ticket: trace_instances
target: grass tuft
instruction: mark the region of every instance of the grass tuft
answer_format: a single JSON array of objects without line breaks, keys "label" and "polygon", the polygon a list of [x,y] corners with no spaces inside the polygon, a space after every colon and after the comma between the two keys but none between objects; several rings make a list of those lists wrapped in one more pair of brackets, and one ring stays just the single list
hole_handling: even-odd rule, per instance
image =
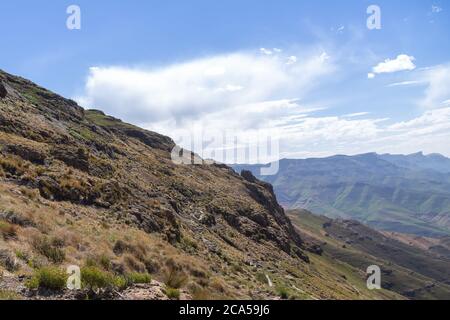
[{"label": "grass tuft", "polygon": [[165,292],[165,293],[169,299],[179,300],[180,296],[180,290],[178,289],[173,288],[169,287],[166,287]]}]

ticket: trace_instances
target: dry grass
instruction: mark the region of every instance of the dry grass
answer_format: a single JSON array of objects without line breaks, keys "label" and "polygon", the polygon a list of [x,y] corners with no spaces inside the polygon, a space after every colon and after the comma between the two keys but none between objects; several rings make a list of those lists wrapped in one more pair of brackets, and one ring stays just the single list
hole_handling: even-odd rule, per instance
[{"label": "dry grass", "polygon": [[26,172],[29,166],[29,165],[19,157],[10,155],[9,155],[5,157],[0,157],[0,166],[6,174],[7,173],[16,176],[20,176]]},{"label": "dry grass", "polygon": [[1,221],[0,219],[0,233],[3,237],[4,240],[9,240],[13,239],[17,237],[17,233],[18,227],[9,223],[5,221]]},{"label": "dry grass", "polygon": [[[151,274],[151,278],[165,283],[167,287],[176,290],[180,288],[188,288],[194,299],[204,300],[214,298],[228,299],[233,298],[245,299],[274,297],[278,294],[256,279],[257,272],[243,262],[245,255],[234,248],[224,246],[220,247],[223,257],[202,251],[201,241],[187,229],[182,237],[190,240],[178,248],[161,239],[158,235],[149,234],[112,219],[101,209],[81,206],[67,202],[55,202],[49,201],[36,194],[36,198],[30,202],[29,193],[17,186],[0,181],[0,210],[14,210],[18,215],[32,222],[34,226],[17,227],[16,235],[8,240],[8,247],[19,262],[14,271],[23,274],[33,275],[35,271],[47,266],[61,263],[61,267],[68,265],[90,266],[114,276],[114,285],[119,289],[132,283],[131,278],[145,278]],[[294,285],[305,290],[318,292],[317,296],[325,298],[336,298],[335,284],[337,276],[331,272],[325,274],[314,269],[314,264],[306,268],[288,256],[280,257],[274,249],[273,255],[261,251],[255,246],[251,246],[252,255],[263,257],[269,269],[279,270],[280,275],[289,275],[285,270],[294,270],[304,278],[293,278],[283,285],[290,289]],[[340,296],[348,298],[353,297],[343,288]],[[211,236],[206,234],[202,236],[212,242]],[[232,271],[234,265],[239,267],[239,272]],[[253,295],[253,291],[262,292],[262,295]],[[260,290],[265,287],[268,293]],[[278,262],[284,260],[284,266]],[[326,283],[322,278],[328,279]],[[104,227],[107,222],[108,228]]]}]

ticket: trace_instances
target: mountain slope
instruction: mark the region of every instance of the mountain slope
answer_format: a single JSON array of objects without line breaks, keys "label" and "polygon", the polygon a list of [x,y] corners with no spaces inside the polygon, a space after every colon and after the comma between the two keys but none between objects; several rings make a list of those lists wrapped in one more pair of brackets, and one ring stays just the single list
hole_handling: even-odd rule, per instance
[{"label": "mountain slope", "polygon": [[[321,159],[291,160],[281,160],[279,173],[274,176],[258,176],[261,166],[233,166],[237,170],[246,169],[251,171],[259,178],[273,184],[278,198],[283,205],[289,208],[304,208],[316,213],[323,214],[332,217],[352,218],[382,230],[430,236],[441,236],[450,234],[449,214],[450,210],[450,175],[431,169],[431,165],[412,165],[417,161],[417,155],[410,156],[416,160],[406,161],[406,157],[371,154],[366,154],[355,156],[337,156]],[[402,159],[409,164],[403,167],[398,159]]]},{"label": "mountain slope", "polygon": [[355,221],[338,219],[334,220],[321,216],[316,216],[305,210],[293,210],[287,212],[296,227],[310,241],[315,242],[323,247],[322,259],[329,259],[336,264],[342,264],[344,268],[359,270],[362,275],[370,265],[376,265],[381,268],[382,276],[382,288],[396,292],[411,299],[428,299],[433,298],[450,299],[450,260],[442,255],[409,245],[386,236]]},{"label": "mountain slope", "polygon": [[[232,298],[273,299],[287,296],[302,299],[369,299],[400,298],[396,294],[388,292],[378,293],[363,288],[364,281],[358,277],[345,282],[331,265],[322,266],[315,263],[314,249],[300,237],[278,203],[270,185],[257,180],[250,174],[238,175],[230,167],[219,165],[178,166],[171,161],[170,152],[175,146],[171,139],[122,122],[95,110],[86,111],[70,100],[65,99],[24,79],[0,71],[0,297],[35,298],[77,298],[72,292],[58,291],[43,280],[57,276],[69,265],[80,265],[84,277],[82,297],[99,292],[87,290],[99,285],[106,290],[107,298],[133,297],[133,292],[152,291],[152,285],[136,287],[134,281],[148,281],[147,273],[173,298],[181,288],[181,296],[195,298]],[[146,296],[161,296],[159,291]],[[119,293],[127,286],[126,295]],[[363,289],[354,290],[355,284]]]}]

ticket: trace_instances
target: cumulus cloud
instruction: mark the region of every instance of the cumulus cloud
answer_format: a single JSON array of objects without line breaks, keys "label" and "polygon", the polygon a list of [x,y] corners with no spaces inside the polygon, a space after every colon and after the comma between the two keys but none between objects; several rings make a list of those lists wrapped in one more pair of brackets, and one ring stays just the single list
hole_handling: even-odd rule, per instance
[{"label": "cumulus cloud", "polygon": [[385,61],[380,63],[373,68],[371,74],[370,72],[368,78],[374,78],[376,74],[388,73],[392,73],[401,71],[414,70],[416,67],[414,63],[415,57],[404,54],[401,54],[397,56],[397,58],[392,60],[387,58]]},{"label": "cumulus cloud", "polygon": [[294,57],[278,54],[269,56],[248,52],[215,56],[157,68],[99,67],[91,67],[85,86],[84,94],[76,100],[86,107],[103,109],[116,116],[135,123],[154,123],[173,119],[179,122],[223,110],[272,100],[302,98],[317,82],[321,77],[331,74],[335,68],[329,59],[324,59],[324,53],[308,54],[296,53],[295,63],[286,64],[286,61],[294,62]]}]

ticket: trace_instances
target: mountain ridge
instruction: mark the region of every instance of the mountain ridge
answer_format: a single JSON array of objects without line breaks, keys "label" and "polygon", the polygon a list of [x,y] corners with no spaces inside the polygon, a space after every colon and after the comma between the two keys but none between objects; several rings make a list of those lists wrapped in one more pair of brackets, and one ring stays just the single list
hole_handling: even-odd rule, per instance
[{"label": "mountain ridge", "polygon": [[275,176],[262,176],[258,174],[262,165],[233,165],[236,170],[250,170],[259,178],[272,184],[281,203],[287,208],[303,208],[332,217],[352,218],[384,230],[427,235],[446,235],[449,231],[448,217],[450,212],[450,174],[446,173],[447,165],[450,171],[450,159],[439,156],[437,165],[435,155],[426,156],[421,153],[404,156],[372,153],[353,156],[338,155],[325,158],[297,159],[284,159],[279,162],[280,171]]}]

